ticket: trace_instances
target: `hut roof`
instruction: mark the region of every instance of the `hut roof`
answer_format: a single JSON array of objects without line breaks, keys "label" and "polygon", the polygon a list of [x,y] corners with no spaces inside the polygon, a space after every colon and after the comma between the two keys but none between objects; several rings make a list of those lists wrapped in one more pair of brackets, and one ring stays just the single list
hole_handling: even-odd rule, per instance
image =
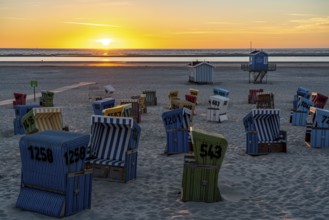
[{"label": "hut roof", "polygon": [[199,61],[194,61],[188,64],[190,67],[196,67],[204,64],[208,65],[212,67],[215,67],[208,62],[204,61],[203,62]]},{"label": "hut roof", "polygon": [[250,55],[254,55],[259,53],[263,53],[267,55],[269,55],[267,53],[261,50],[255,50],[251,52],[250,51]]}]

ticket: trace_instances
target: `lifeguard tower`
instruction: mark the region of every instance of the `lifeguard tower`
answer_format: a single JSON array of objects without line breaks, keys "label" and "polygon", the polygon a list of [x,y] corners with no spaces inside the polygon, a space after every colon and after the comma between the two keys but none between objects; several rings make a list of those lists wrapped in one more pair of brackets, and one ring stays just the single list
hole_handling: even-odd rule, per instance
[{"label": "lifeguard tower", "polygon": [[241,64],[241,69],[244,71],[248,71],[249,73],[249,83],[253,82],[254,83],[263,83],[265,79],[265,83],[267,83],[267,72],[270,71],[275,71],[276,69],[276,64],[269,64],[268,61],[268,54],[265,52],[261,50],[255,50],[249,54],[249,63],[247,64]]}]

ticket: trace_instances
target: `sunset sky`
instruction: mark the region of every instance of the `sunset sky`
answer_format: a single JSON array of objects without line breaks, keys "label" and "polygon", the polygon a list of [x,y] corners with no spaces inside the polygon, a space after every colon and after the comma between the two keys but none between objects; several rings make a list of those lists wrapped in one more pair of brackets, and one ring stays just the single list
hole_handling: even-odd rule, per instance
[{"label": "sunset sky", "polygon": [[0,0],[0,48],[165,48],[249,48],[251,41],[254,48],[329,48],[329,0],[129,0],[19,0]]}]

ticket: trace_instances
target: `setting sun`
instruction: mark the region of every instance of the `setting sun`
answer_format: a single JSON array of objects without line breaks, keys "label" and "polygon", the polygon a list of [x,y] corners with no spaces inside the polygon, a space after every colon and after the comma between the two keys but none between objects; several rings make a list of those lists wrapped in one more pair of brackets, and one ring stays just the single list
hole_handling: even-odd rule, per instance
[{"label": "setting sun", "polygon": [[113,40],[109,38],[102,38],[104,39],[100,39],[96,41],[99,42],[104,46],[108,46]]}]

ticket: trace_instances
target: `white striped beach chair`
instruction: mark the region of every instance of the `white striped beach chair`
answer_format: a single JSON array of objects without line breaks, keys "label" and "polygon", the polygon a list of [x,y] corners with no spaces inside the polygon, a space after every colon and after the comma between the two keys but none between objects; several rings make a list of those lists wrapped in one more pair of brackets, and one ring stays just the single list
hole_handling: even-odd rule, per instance
[{"label": "white striped beach chair", "polygon": [[228,120],[227,113],[228,106],[229,102],[230,99],[226,97],[219,95],[212,95],[211,97],[210,95],[209,102],[210,106],[207,110],[207,120],[209,121],[222,122],[226,120]]},{"label": "white striped beach chair", "polygon": [[90,148],[89,157],[87,163],[93,169],[94,177],[98,177],[105,178],[111,181],[115,181],[126,182],[136,178],[137,166],[137,151],[141,130],[137,123],[130,117],[112,117],[96,115],[92,115],[91,122],[92,123],[91,128]]},{"label": "white striped beach chair", "polygon": [[328,148],[329,146],[329,110],[314,107],[310,107],[310,113],[307,119],[306,131],[305,138],[306,145],[309,147],[316,148]]},{"label": "white striped beach chair", "polygon": [[287,139],[286,132],[280,129],[280,109],[254,109],[244,117],[243,120],[246,132],[246,153],[252,155],[256,155],[267,154],[273,152],[286,152],[286,141]]}]

